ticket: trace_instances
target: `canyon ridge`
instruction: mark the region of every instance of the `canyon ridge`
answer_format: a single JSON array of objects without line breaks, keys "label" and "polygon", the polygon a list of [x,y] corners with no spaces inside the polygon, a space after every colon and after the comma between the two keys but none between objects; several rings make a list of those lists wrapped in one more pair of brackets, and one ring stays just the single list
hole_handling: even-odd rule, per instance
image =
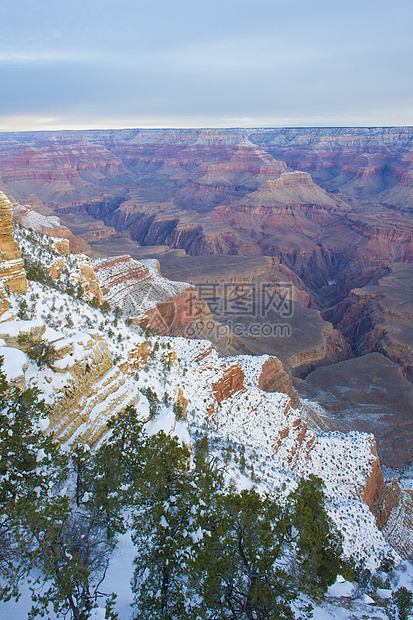
[{"label": "canyon ridge", "polygon": [[[16,221],[25,217],[24,207],[48,219],[49,233],[68,240],[70,251],[88,254],[92,259],[129,254],[134,259],[157,258],[162,276],[191,284],[210,309],[203,308],[198,324],[202,337],[224,325],[229,335],[221,349],[222,354],[244,353],[277,355],[301,397],[321,403],[329,413],[333,429],[375,432],[381,462],[393,468],[404,467],[413,462],[413,127],[378,128],[238,129],[73,131],[0,133],[0,189],[22,207],[15,210]],[[269,290],[277,303],[265,304]]]}]

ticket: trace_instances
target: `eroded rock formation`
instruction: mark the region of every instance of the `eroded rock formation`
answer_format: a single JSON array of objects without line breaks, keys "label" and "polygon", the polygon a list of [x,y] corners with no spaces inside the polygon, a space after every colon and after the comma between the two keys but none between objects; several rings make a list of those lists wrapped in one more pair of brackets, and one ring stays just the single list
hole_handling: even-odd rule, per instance
[{"label": "eroded rock formation", "polygon": [[149,261],[146,265],[133,259],[128,255],[93,261],[93,267],[104,298],[113,307],[117,306],[123,310],[125,314],[136,318],[136,322],[144,329],[148,327],[162,334],[179,334],[193,336],[197,333],[191,324],[200,320],[205,323],[213,321],[212,316],[207,304],[199,296],[193,287],[185,283],[172,282],[161,276],[158,261]]},{"label": "eroded rock formation", "polygon": [[[25,292],[27,289],[27,282],[19,247],[14,237],[12,226],[12,204],[3,192],[0,192],[0,278],[4,287],[8,287],[13,292]],[[3,299],[3,308],[5,305],[5,300]]]},{"label": "eroded rock formation", "polygon": [[361,288],[353,289],[345,300],[334,308],[330,313],[331,318],[336,322],[337,326],[352,344],[353,348],[360,356],[373,352],[379,352],[400,366],[403,374],[408,380],[413,381],[413,343],[411,335],[413,327],[413,268],[410,264],[396,263],[389,266],[389,274],[379,279],[376,284],[372,284]]},{"label": "eroded rock formation", "polygon": [[258,380],[258,387],[264,391],[273,392],[280,392],[288,394],[291,399],[291,403],[293,407],[297,407],[299,403],[298,395],[296,391],[292,386],[290,377],[283,369],[281,361],[274,357],[269,357],[262,365],[262,370]]},{"label": "eroded rock formation", "polygon": [[49,216],[39,213],[25,205],[15,204],[13,215],[13,220],[25,227],[57,239],[62,241],[56,241],[54,245],[62,254],[67,254],[70,248],[70,253],[84,253],[90,251],[90,247],[85,240],[75,235],[66,227],[61,225],[59,218],[55,216]]}]

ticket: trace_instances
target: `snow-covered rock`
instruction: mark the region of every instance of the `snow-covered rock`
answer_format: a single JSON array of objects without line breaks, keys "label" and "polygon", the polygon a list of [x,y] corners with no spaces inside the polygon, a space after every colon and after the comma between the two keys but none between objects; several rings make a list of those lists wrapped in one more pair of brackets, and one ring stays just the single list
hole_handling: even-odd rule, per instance
[{"label": "snow-covered rock", "polygon": [[0,346],[0,355],[4,360],[2,369],[5,374],[7,381],[11,387],[17,387],[22,390],[25,388],[25,372],[28,367],[28,360],[25,354],[21,351],[17,349],[3,346]]}]

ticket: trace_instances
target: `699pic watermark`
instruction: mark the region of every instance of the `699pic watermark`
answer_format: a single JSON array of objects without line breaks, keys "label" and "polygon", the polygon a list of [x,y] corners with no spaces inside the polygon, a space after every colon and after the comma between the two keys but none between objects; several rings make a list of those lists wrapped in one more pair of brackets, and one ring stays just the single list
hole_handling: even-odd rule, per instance
[{"label": "699pic watermark", "polygon": [[[231,331],[235,336],[260,337],[286,337],[291,336],[291,325],[285,321],[293,316],[294,309],[292,283],[259,282],[233,283],[207,283],[195,284],[196,292],[189,300],[190,307],[186,309],[193,322],[186,330],[188,337],[211,336],[216,332],[215,336],[221,336],[228,335]],[[205,319],[205,312],[204,301],[207,302],[214,317],[214,321]],[[215,321],[224,323],[217,325]]]}]

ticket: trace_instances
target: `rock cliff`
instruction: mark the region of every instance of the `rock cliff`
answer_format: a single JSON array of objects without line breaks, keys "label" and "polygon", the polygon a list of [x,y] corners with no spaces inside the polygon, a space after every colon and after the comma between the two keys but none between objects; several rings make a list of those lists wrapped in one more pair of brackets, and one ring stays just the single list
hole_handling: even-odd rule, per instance
[{"label": "rock cliff", "polygon": [[330,311],[330,316],[340,330],[352,344],[354,350],[360,355],[376,352],[381,353],[400,366],[403,374],[408,380],[413,381],[413,341],[411,335],[413,327],[413,268],[410,264],[396,263],[389,265],[389,274],[379,279],[376,284],[366,286],[361,288],[353,289],[345,300]]},{"label": "rock cliff", "polygon": [[288,394],[291,399],[291,403],[293,407],[297,407],[299,403],[298,395],[296,391],[292,386],[291,379],[289,375],[283,370],[282,363],[275,357],[271,357],[262,363],[262,369],[258,381],[258,387],[262,390],[269,392],[280,392]]},{"label": "rock cliff", "polygon": [[67,227],[61,225],[59,218],[55,216],[49,216],[39,213],[33,209],[26,205],[15,204],[13,214],[13,220],[26,228],[30,228],[35,231],[63,241],[56,241],[54,246],[62,248],[64,254],[70,250],[71,253],[84,253],[90,251],[90,247],[84,240],[79,237],[74,235]]},{"label": "rock cliff", "polygon": [[[166,245],[184,249],[192,255],[214,253],[248,255],[279,255],[295,247],[313,252],[319,247],[363,260],[410,260],[413,247],[402,231],[411,226],[411,216],[406,205],[411,198],[412,187],[410,171],[412,140],[411,128],[375,128],[259,130],[212,130],[207,136],[197,130],[120,130],[116,132],[73,132],[1,135],[0,160],[5,188],[23,202],[34,193],[51,208],[63,215],[76,214],[88,221],[84,231],[88,235],[90,216],[119,231],[127,228],[138,242],[145,245]],[[270,217],[259,216],[258,228],[260,235],[256,236],[253,208],[275,209]],[[226,210],[235,206],[239,211],[230,226]],[[282,215],[282,222],[277,211],[281,207],[289,207]],[[118,252],[121,247],[115,235],[112,241]]]},{"label": "rock cliff", "polygon": [[[8,198],[0,191],[0,278],[4,286],[13,292],[25,292],[27,289],[27,282],[19,247],[14,237],[12,226],[12,205]],[[7,304],[3,295],[2,304],[4,309]]]},{"label": "rock cliff", "polygon": [[87,334],[79,334],[70,338],[63,338],[51,344],[53,359],[50,370],[66,375],[65,385],[56,391],[49,406],[50,428],[61,443],[72,443],[76,440],[92,446],[107,432],[106,425],[107,420],[130,404],[135,404],[139,397],[138,389],[119,369],[115,367],[105,339],[98,333],[91,332]]},{"label": "rock cliff", "polygon": [[140,316],[147,310],[154,307],[157,302],[167,301],[174,296],[189,288],[189,285],[182,283],[171,283],[160,276],[157,266],[152,261],[147,265],[133,259],[128,255],[115,257],[111,257],[104,259],[98,259],[93,262],[93,268],[103,295],[110,305],[119,307],[130,316]]},{"label": "rock cliff", "polygon": [[187,284],[170,281],[160,275],[158,262],[150,261],[146,264],[136,261],[127,255],[118,257],[97,260],[92,263],[103,297],[113,307],[117,306],[122,309],[124,313],[131,317],[135,317],[137,323],[144,329],[148,327],[157,331],[161,334],[173,334],[194,335],[196,331],[190,327],[192,323],[200,320],[207,321],[212,321],[211,313],[206,303],[199,297],[194,288]]}]

